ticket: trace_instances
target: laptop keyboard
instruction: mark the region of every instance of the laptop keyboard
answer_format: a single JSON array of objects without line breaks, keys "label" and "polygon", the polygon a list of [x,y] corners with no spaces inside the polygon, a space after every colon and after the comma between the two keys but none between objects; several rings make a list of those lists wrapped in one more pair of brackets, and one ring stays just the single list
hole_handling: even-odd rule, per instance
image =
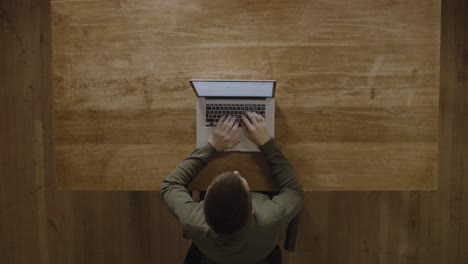
[{"label": "laptop keyboard", "polygon": [[265,104],[206,104],[205,119],[206,117],[206,127],[214,127],[217,125],[218,121],[221,117],[225,115],[236,116],[239,122],[239,126],[242,126],[242,115],[246,112],[255,112],[265,117]]}]

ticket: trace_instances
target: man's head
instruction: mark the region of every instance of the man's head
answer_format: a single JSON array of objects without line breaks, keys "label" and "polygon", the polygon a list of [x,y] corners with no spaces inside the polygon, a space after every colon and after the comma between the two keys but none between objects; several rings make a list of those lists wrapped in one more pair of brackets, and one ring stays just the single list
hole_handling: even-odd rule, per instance
[{"label": "man's head", "polygon": [[204,201],[204,212],[207,223],[214,232],[222,234],[231,234],[241,229],[248,221],[252,214],[252,207],[250,194],[248,185],[244,178],[237,172],[227,172],[220,175],[215,178],[208,188]]}]

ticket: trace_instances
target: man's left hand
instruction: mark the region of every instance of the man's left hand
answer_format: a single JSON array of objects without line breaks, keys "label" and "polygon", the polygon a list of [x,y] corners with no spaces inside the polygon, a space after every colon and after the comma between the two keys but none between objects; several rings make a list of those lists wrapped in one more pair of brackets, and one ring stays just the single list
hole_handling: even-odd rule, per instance
[{"label": "man's left hand", "polygon": [[212,135],[208,141],[217,151],[223,151],[232,148],[240,142],[239,135],[238,131],[237,131],[239,124],[234,116],[223,116],[218,122],[216,127]]}]

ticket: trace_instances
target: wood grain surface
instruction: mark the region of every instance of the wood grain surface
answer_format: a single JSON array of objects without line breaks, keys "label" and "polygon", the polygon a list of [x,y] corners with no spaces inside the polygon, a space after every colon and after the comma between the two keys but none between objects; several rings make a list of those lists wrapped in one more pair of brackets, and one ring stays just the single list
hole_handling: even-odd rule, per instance
[{"label": "wood grain surface", "polygon": [[[396,1],[379,0],[325,1],[189,1],[65,1],[52,1],[52,13],[57,180],[60,187],[69,189],[158,190],[162,179],[193,150],[195,143],[195,97],[188,83],[189,78],[236,79],[276,79],[277,87],[275,140],[293,164],[306,190],[399,190],[436,188],[438,144],[439,58],[440,40],[440,0]],[[261,156],[249,153],[223,155],[208,165],[191,187],[203,190],[215,175],[230,169],[238,169],[249,181],[252,189],[263,190],[274,189]]]},{"label": "wood grain surface", "polygon": [[[181,238],[181,226],[164,205],[159,192],[126,192],[58,191],[53,178],[54,161],[53,157],[52,104],[50,8],[49,0],[23,0],[19,1],[0,1],[0,113],[0,263],[42,263],[44,250],[48,250],[49,263],[55,264],[71,263],[181,263],[190,242]],[[284,263],[293,264],[347,264],[351,263],[368,264],[468,264],[468,181],[466,177],[468,170],[468,107],[468,77],[467,43],[468,29],[468,5],[466,0],[448,0],[442,2],[441,83],[438,185],[437,191],[387,192],[306,192],[304,208],[301,213],[295,252],[284,252]],[[43,226],[42,197],[44,189],[46,194],[47,226]],[[36,129],[38,122],[42,123],[43,145],[40,141],[41,129]],[[45,185],[38,184],[41,174],[45,177]],[[43,239],[44,228],[47,228],[47,240]]]}]

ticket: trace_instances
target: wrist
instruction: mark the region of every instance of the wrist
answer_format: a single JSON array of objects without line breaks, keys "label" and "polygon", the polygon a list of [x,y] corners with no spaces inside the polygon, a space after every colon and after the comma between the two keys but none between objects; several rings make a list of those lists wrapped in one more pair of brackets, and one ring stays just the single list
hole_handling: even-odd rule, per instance
[{"label": "wrist", "polygon": [[266,142],[261,145],[260,145],[257,147],[261,150],[267,148],[269,148],[271,145],[275,145],[273,138],[271,138],[273,137],[269,138]]},{"label": "wrist", "polygon": [[218,152],[222,151],[222,149],[217,146],[216,145],[212,140],[209,140],[208,143],[214,150]]},{"label": "wrist", "polygon": [[266,138],[260,141],[259,142],[258,146],[262,146],[269,142],[272,138],[273,137],[269,137],[267,138]]}]

